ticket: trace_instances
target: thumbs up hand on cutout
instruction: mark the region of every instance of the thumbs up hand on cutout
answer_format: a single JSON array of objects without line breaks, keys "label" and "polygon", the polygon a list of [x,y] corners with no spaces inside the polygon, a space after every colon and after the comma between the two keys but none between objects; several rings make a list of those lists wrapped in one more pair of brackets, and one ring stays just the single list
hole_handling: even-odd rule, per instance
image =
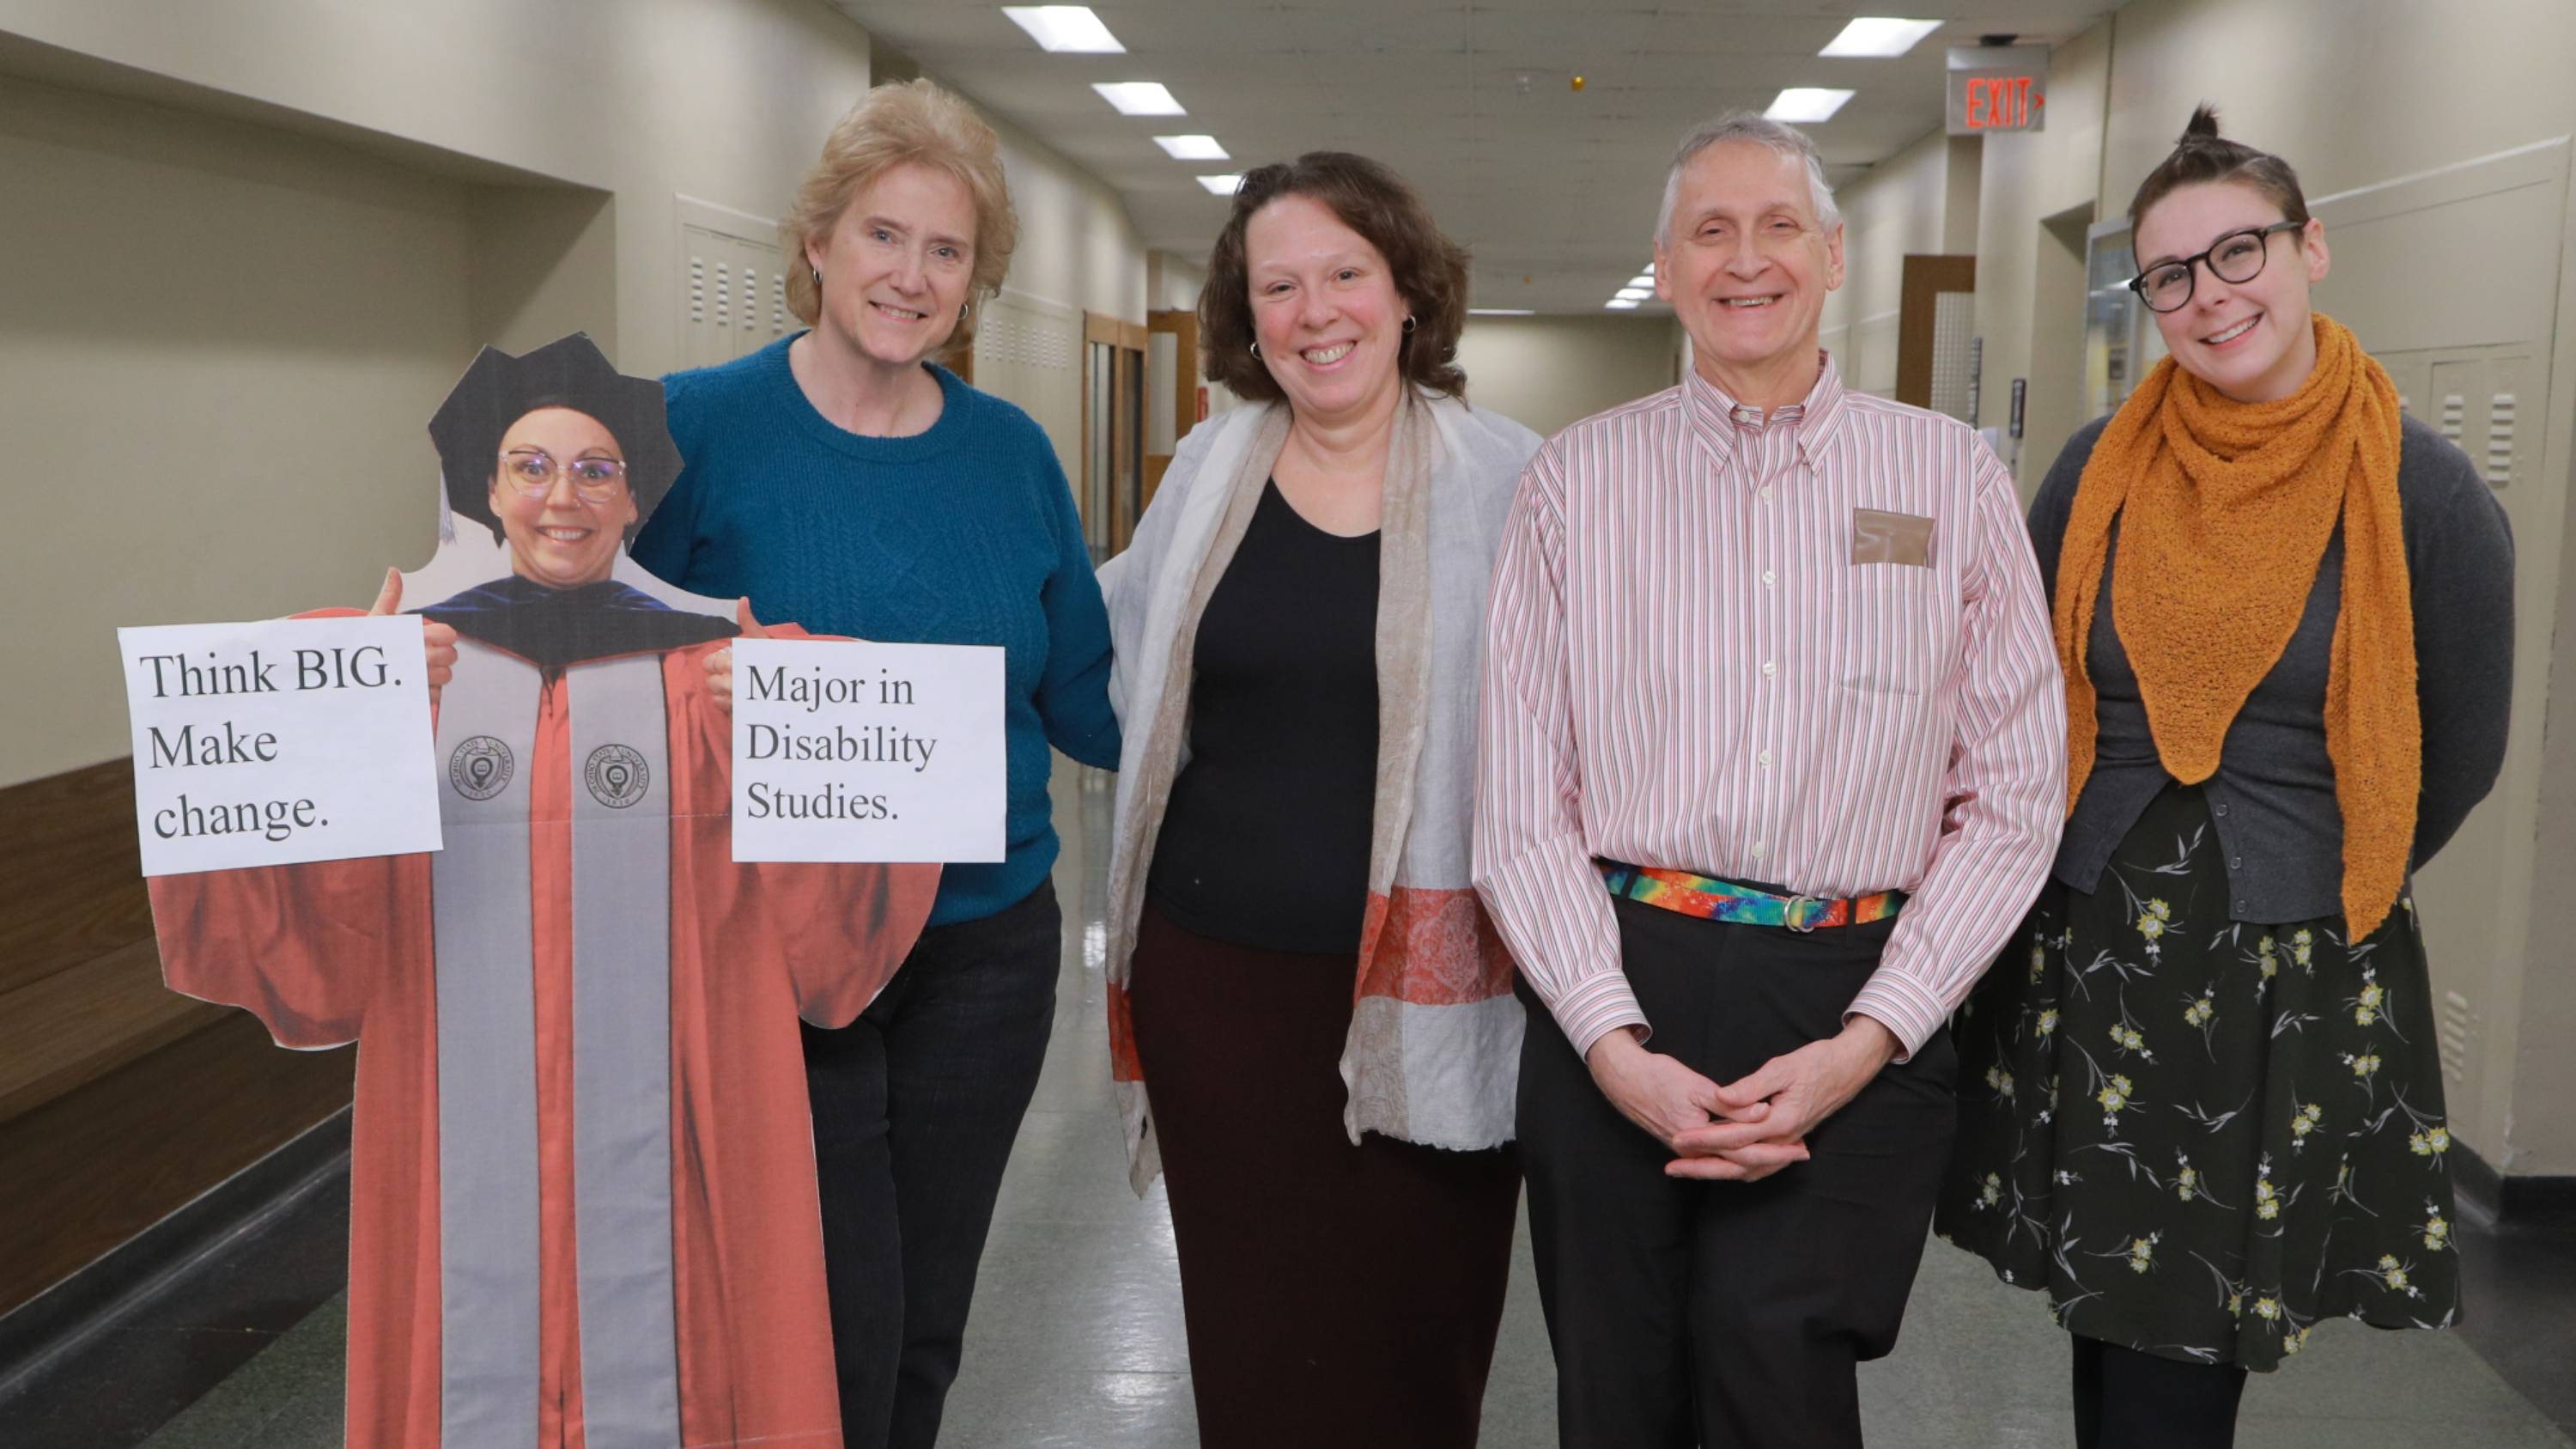
[{"label": "thumbs up hand on cutout", "polygon": [[[458,656],[456,631],[452,626],[424,619],[423,632],[429,698],[432,708],[436,709],[444,685],[451,680]],[[402,582],[399,570],[389,568],[382,589],[368,612],[372,616],[388,616],[399,612],[402,593]]]},{"label": "thumbs up hand on cutout", "polygon": [[[733,695],[732,678],[733,650],[729,647],[709,653],[706,662],[709,692],[719,706],[730,711]],[[770,637],[769,633],[755,618],[748,597],[738,600],[736,621],[741,631],[739,637],[757,639]]]}]

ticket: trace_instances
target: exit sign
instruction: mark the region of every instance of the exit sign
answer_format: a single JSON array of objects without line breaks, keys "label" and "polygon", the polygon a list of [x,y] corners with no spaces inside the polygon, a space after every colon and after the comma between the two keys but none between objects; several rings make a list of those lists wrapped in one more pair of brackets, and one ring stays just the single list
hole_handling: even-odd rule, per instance
[{"label": "exit sign", "polygon": [[1979,47],[1952,47],[1948,52],[1947,87],[1947,134],[1955,136],[2044,130],[2048,53],[2045,46]]}]

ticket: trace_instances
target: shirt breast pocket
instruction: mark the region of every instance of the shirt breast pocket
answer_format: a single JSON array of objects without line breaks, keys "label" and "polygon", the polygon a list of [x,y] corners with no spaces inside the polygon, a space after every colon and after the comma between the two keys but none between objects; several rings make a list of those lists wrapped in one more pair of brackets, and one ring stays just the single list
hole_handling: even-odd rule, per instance
[{"label": "shirt breast pocket", "polygon": [[1946,612],[1933,571],[1916,566],[1879,564],[1855,568],[1863,577],[1843,585],[1834,593],[1828,677],[1840,688],[1871,695],[1918,697],[1930,694],[1938,684],[1947,635]]}]

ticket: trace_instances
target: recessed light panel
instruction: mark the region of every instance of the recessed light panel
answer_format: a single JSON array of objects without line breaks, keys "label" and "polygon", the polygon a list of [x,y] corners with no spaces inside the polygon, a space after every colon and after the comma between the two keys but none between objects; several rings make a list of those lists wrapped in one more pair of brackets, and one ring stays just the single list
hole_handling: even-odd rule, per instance
[{"label": "recessed light panel", "polygon": [[1641,305],[1638,301],[1619,298],[1613,298],[1603,304],[1605,309],[1612,310],[1635,310]]},{"label": "recessed light panel", "polygon": [[1200,175],[1196,179],[1200,185],[1214,195],[1230,197],[1238,190],[1242,179],[1239,173],[1216,175]]},{"label": "recessed light panel", "polygon": [[1891,57],[1903,55],[1941,25],[1942,21],[1881,17],[1859,17],[1850,21],[1839,34],[1817,54],[1827,57]]},{"label": "recessed light panel", "polygon": [[1045,51],[1075,53],[1124,53],[1125,49],[1090,8],[1076,5],[1002,6],[1004,15],[1025,30]]},{"label": "recessed light panel", "polygon": [[1171,158],[1185,160],[1225,160],[1231,158],[1213,135],[1185,135],[1157,136],[1153,139]]},{"label": "recessed light panel", "polygon": [[1767,119],[1792,124],[1814,124],[1829,120],[1854,94],[1852,90],[1802,87],[1783,89],[1764,114]]},{"label": "recessed light panel", "polygon": [[1114,83],[1095,83],[1092,88],[1123,115],[1182,115],[1186,112],[1163,84],[1149,81],[1133,81]]},{"label": "recessed light panel", "polygon": [[1535,316],[1534,309],[1469,308],[1469,315],[1476,316]]},{"label": "recessed light panel", "polygon": [[1650,299],[1653,295],[1650,288],[1631,286],[1620,289],[1615,295],[1617,299],[1640,302]]}]

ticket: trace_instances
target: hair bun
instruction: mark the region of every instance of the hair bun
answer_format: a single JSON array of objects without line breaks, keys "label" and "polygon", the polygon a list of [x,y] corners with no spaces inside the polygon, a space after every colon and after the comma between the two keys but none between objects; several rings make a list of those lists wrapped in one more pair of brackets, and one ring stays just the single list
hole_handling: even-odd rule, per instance
[{"label": "hair bun", "polygon": [[2201,141],[2217,141],[2220,137],[2218,114],[2214,106],[2204,102],[2195,109],[2178,144],[2185,146]]}]

